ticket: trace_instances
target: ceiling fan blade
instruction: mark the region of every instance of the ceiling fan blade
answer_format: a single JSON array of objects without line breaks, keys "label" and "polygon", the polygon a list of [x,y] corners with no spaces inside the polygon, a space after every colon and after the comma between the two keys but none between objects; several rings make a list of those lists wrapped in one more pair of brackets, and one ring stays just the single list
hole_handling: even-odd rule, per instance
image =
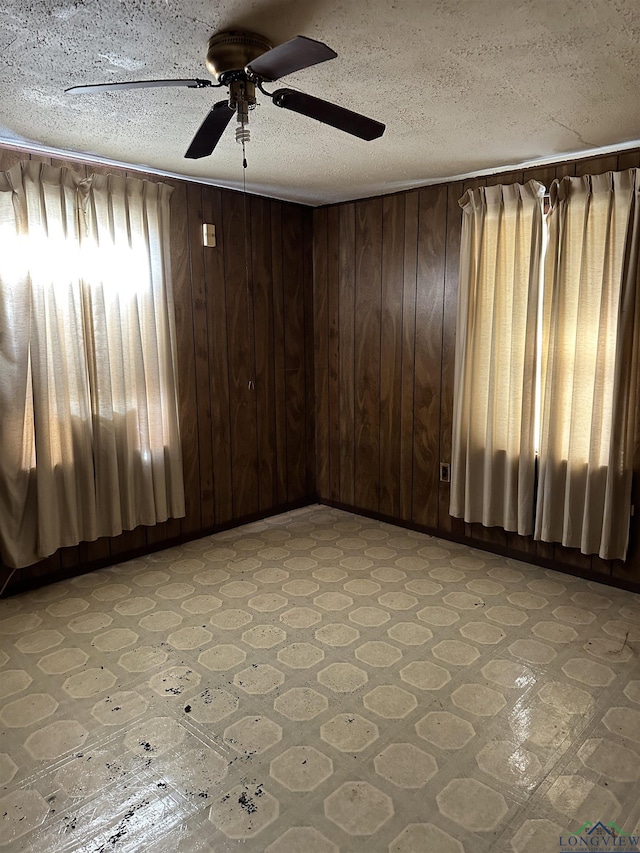
[{"label": "ceiling fan blade", "polygon": [[148,88],[171,87],[206,88],[217,86],[209,80],[194,78],[180,79],[156,80],[140,81],[118,82],[83,85],[71,87],[64,91],[68,94],[81,94],[99,92],[110,92],[134,89]]},{"label": "ceiling fan blade", "polygon": [[289,89],[278,89],[273,94],[273,102],[278,106],[312,118],[367,141],[371,141],[382,136],[385,130],[385,125],[379,122],[347,109],[304,93]]},{"label": "ceiling fan blade", "polygon": [[264,81],[272,81],[277,80],[284,76],[314,65],[337,57],[337,53],[323,43],[303,36],[298,36],[266,52],[250,63],[246,68]]},{"label": "ceiling fan blade", "polygon": [[191,159],[197,159],[208,156],[213,152],[235,111],[230,109],[227,101],[221,101],[216,103],[207,115],[195,135],[184,157]]}]

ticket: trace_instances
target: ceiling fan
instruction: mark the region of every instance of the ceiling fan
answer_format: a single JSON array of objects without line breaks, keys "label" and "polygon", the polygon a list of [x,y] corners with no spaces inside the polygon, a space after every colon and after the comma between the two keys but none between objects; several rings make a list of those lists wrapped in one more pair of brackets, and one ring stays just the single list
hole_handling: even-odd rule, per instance
[{"label": "ceiling fan", "polygon": [[258,34],[241,31],[227,31],[215,34],[209,39],[206,63],[208,70],[214,75],[216,82],[200,78],[138,81],[73,86],[65,91],[71,94],[118,91],[141,88],[173,87],[203,88],[228,86],[228,99],[215,103],[197,131],[185,155],[188,159],[197,159],[208,156],[212,153],[233,116],[237,115],[236,140],[244,145],[249,139],[249,111],[256,106],[256,88],[271,99],[276,106],[302,114],[367,141],[377,139],[385,132],[384,124],[337,105],[290,88],[281,88],[269,93],[262,84],[275,81],[289,74],[337,57],[337,53],[323,43],[303,36],[298,36],[274,48],[267,39]]}]

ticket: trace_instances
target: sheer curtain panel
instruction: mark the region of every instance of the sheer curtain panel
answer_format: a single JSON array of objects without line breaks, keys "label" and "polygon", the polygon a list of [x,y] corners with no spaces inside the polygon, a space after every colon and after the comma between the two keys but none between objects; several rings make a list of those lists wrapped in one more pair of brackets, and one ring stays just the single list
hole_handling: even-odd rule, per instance
[{"label": "sheer curtain panel", "polygon": [[525,535],[533,533],[535,461],[534,449],[538,307],[543,218],[543,186],[533,180],[524,185],[494,186],[467,191],[460,201],[463,213],[457,317],[452,448],[451,515],[488,526],[496,526]]},{"label": "sheer curtain panel", "polygon": [[639,255],[640,229],[639,194],[639,169],[577,178],[565,178],[552,184],[548,250],[545,265],[545,289],[543,325],[545,345],[542,362],[543,398],[539,483],[535,531],[535,538],[581,549],[584,554],[598,554],[604,559],[625,558],[628,540],[635,418],[639,382],[638,351],[640,336]]},{"label": "sheer curtain panel", "polygon": [[0,175],[0,512],[0,558],[11,567],[27,566],[64,546],[185,515],[176,387],[177,367],[169,251],[169,186],[115,175],[83,177],[70,170],[27,161]]}]

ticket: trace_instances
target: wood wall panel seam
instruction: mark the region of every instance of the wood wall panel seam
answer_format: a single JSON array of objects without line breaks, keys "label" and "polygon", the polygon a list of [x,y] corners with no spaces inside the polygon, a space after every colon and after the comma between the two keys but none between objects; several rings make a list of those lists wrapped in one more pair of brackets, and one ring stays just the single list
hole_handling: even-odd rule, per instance
[{"label": "wood wall panel seam", "polygon": [[255,244],[253,233],[253,199],[247,196],[246,191],[243,195],[244,212],[245,258],[245,265],[247,281],[247,324],[249,332],[249,370],[248,389],[252,390],[255,412],[255,462],[256,484],[256,512],[261,508],[260,443],[260,420],[258,414],[259,398],[256,351],[255,304],[254,258]]},{"label": "wood wall panel seam", "polygon": [[315,322],[313,314],[313,226],[312,211],[308,209],[303,211],[304,224],[303,229],[303,282],[304,334],[303,338],[305,379],[305,457],[306,479],[306,496],[316,494],[315,412],[315,379],[314,354]]},{"label": "wood wall panel seam", "polygon": [[211,365],[211,337],[208,309],[205,254],[201,233],[201,225],[204,220],[204,188],[200,187],[197,194],[199,200],[196,210],[190,212],[190,219],[194,227],[191,236],[192,276],[194,299],[194,318],[196,358],[196,372],[199,433],[202,526],[215,523],[214,470],[213,422],[210,387]]},{"label": "wood wall panel seam", "polygon": [[354,349],[355,327],[355,204],[340,206],[338,219],[339,227],[339,331],[338,399],[339,411],[340,437],[339,447],[340,457],[340,500],[353,502],[355,481],[354,474],[354,381],[355,359]]},{"label": "wood wall panel seam", "polygon": [[[444,376],[445,328],[447,285],[448,251],[448,239],[450,224],[449,212],[450,214],[449,197],[451,190],[451,186],[447,186],[445,213],[445,237],[443,255],[443,273],[442,306],[441,342],[440,383],[440,391],[438,445],[438,463],[444,462],[443,455],[443,411],[445,407],[443,402]],[[437,525],[439,529],[444,527],[441,517],[441,497],[445,490],[439,476],[436,488],[438,492],[438,512]]]},{"label": "wood wall panel seam", "polygon": [[329,395],[328,399],[329,459],[329,496],[334,500],[339,498],[340,479],[339,420],[339,390],[338,385],[339,341],[339,212],[336,208],[331,208],[328,213],[327,228],[327,303],[328,325],[328,373]]},{"label": "wood wall panel seam", "polygon": [[414,423],[415,361],[416,315],[418,235],[419,227],[419,194],[417,190],[405,195],[403,271],[402,294],[402,359],[401,378],[402,386],[401,419],[400,478],[401,483],[400,498],[400,517],[404,520],[411,520],[413,513],[413,465]]},{"label": "wood wall panel seam", "polygon": [[[258,504],[260,511],[277,503],[277,488],[275,420],[275,345],[273,337],[273,291],[271,247],[271,228],[270,203],[255,196],[251,201],[252,238],[251,243],[251,260],[253,291],[253,308],[255,384],[257,423],[256,438],[257,442],[256,455],[258,467]],[[261,322],[256,322],[257,316],[261,317]],[[253,229],[254,220],[257,227]]]},{"label": "wood wall panel seam", "polygon": [[372,510],[379,509],[379,417],[380,413],[379,392],[380,356],[379,347],[380,299],[381,234],[382,202],[378,198],[356,206],[356,256],[357,260],[355,284],[355,314],[358,330],[355,345],[355,389],[356,393],[355,414],[355,498],[357,503]]},{"label": "wood wall panel seam", "polygon": [[327,294],[328,219],[328,210],[322,209],[314,213],[314,308],[315,330],[314,357],[316,425],[315,423],[317,467],[316,473],[318,494],[322,497],[329,495],[329,457],[330,449],[328,440],[329,402],[328,373],[328,317]]},{"label": "wood wall panel seam", "polygon": [[282,503],[287,500],[287,441],[286,418],[286,394],[284,348],[285,331],[282,256],[282,203],[274,202],[272,209],[271,233],[272,251],[272,270],[274,301],[273,315],[274,331],[274,359],[276,406],[276,439],[278,502]]},{"label": "wood wall panel seam", "polygon": [[402,375],[402,348],[403,336],[402,317],[403,301],[405,224],[404,219],[404,198],[392,195],[383,201],[380,354],[380,511],[390,515],[398,515],[400,508],[401,405]]},{"label": "wood wall panel seam", "polygon": [[298,500],[306,495],[305,434],[306,415],[304,341],[304,300],[303,281],[304,265],[300,252],[303,242],[302,219],[296,207],[287,203],[283,210],[283,270],[287,271],[284,278],[286,291],[285,306],[286,328],[292,333],[287,335],[285,354],[286,380],[288,384],[287,403],[287,417],[289,468],[289,500]]}]

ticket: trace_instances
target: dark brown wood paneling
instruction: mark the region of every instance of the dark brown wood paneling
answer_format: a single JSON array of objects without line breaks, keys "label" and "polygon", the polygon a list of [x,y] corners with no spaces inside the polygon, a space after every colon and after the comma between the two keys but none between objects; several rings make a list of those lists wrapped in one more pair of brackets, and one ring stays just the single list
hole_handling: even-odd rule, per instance
[{"label": "dark brown wood paneling", "polygon": [[339,207],[339,365],[339,388],[340,460],[339,464],[340,476],[340,500],[347,504],[355,504],[355,475],[354,471],[355,455],[355,377],[354,373],[355,361],[355,204],[349,203]]},{"label": "dark brown wood paneling", "polygon": [[404,239],[405,201],[403,196],[393,195],[383,199],[381,321],[380,352],[380,513],[391,516],[398,516],[400,511],[401,396],[402,388],[402,313],[404,270]]},{"label": "dark brown wood paneling", "polygon": [[495,186],[514,183],[523,183],[523,171],[514,171],[516,172],[498,173],[494,175],[488,176],[484,179],[484,186]]},{"label": "dark brown wood paneling", "polygon": [[329,495],[332,500],[340,500],[340,434],[339,411],[339,383],[338,379],[339,369],[339,209],[335,207],[329,209],[327,223],[327,301],[328,345],[329,418]]},{"label": "dark brown wood paneling", "polygon": [[440,397],[444,278],[445,264],[447,187],[439,186],[420,190],[417,274],[414,396],[414,427],[413,520],[417,523],[436,530],[438,525],[439,447],[440,437]]},{"label": "dark brown wood paneling", "polygon": [[380,488],[379,465],[380,349],[381,254],[382,240],[382,201],[377,199],[356,203],[355,258],[355,406],[354,410],[355,440],[354,473],[355,479],[354,495],[356,505],[366,509],[378,511]]},{"label": "dark brown wood paneling", "polygon": [[[334,494],[334,471],[340,470],[339,504],[389,517],[525,559],[538,559],[560,569],[606,578],[608,572],[628,582],[634,574],[640,582],[640,535],[634,525],[629,565],[608,563],[567,549],[478,524],[470,525],[449,516],[449,485],[438,481],[438,461],[450,461],[459,255],[462,215],[457,202],[466,188],[538,180],[548,188],[556,177],[626,168],[640,166],[640,151],[608,156],[521,170],[365,201],[351,202],[316,211],[314,239],[316,314],[317,394],[316,409],[326,440],[317,444],[317,469],[326,486],[320,495]],[[338,377],[329,366],[334,356],[331,315],[331,284],[327,285],[327,270],[334,262],[333,234],[336,208],[338,225]],[[339,400],[339,461],[335,463],[336,443],[329,435],[336,392]],[[402,273],[399,278],[395,229],[403,220]],[[371,212],[382,204],[383,228],[379,226],[380,215]],[[400,375],[397,360],[397,334],[400,341]],[[377,426],[379,438],[377,447],[371,442]],[[640,442],[636,476],[640,481]],[[367,371],[379,363],[379,374],[373,369],[374,379]],[[373,339],[380,330],[380,350]],[[381,290],[379,303],[375,292],[379,281]],[[377,397],[375,391],[376,375],[380,377]]]},{"label": "dark brown wood paneling", "polygon": [[271,228],[273,299],[274,370],[276,437],[277,488],[277,502],[281,504],[287,502],[287,470],[286,437],[287,430],[286,411],[285,354],[284,346],[285,336],[285,323],[282,260],[282,203],[271,203]]},{"label": "dark brown wood paneling", "polygon": [[61,567],[63,571],[79,564],[80,562],[80,551],[79,546],[72,546],[70,547],[66,547],[59,549]]},{"label": "dark brown wood paneling", "polygon": [[555,168],[555,177],[559,180],[566,176],[573,177],[576,173],[576,161],[567,161],[569,162],[561,163],[557,164]]},{"label": "dark brown wood paneling", "polygon": [[313,218],[311,209],[302,210],[303,234],[303,257],[302,261],[303,271],[304,346],[305,384],[306,484],[306,496],[316,495],[315,411],[314,337],[313,294]]},{"label": "dark brown wood paneling", "polygon": [[[246,290],[244,199],[241,195],[172,179],[172,246],[179,371],[179,395],[188,512],[178,528],[189,537],[210,530],[212,524],[231,523],[253,507],[268,511],[267,493],[272,493],[275,506],[316,493],[328,499],[338,491],[340,503],[390,515],[450,535],[460,535],[457,519],[448,519],[448,486],[437,483],[437,463],[450,453],[450,440],[460,215],[457,206],[459,183],[316,210],[269,200],[251,200],[249,305]],[[153,530],[141,527],[111,539],[81,545],[63,552],[16,574],[40,583],[94,560],[120,560],[162,541],[178,523],[174,520]],[[467,525],[468,540],[494,548],[505,542],[512,554],[543,559],[558,568],[606,574],[610,565],[595,557],[583,559],[565,548]],[[639,150],[607,156],[492,176],[473,183],[509,183],[534,177],[548,186],[552,178],[640,166]],[[633,525],[629,562],[613,564],[613,576],[627,582],[640,580],[640,558],[637,525]],[[217,226],[218,248],[203,250],[200,229],[204,218]],[[32,156],[29,152],[0,148],[0,170]],[[403,218],[402,275],[399,279],[395,227]],[[446,200],[429,213],[425,199],[445,192]],[[77,169],[105,173],[117,169],[78,162]],[[241,388],[255,367],[258,389]],[[398,333],[400,337],[401,373],[397,381]],[[640,451],[634,469],[640,478]],[[423,335],[435,327],[435,338]],[[248,450],[244,460],[238,446]]]},{"label": "dark brown wood paneling", "polygon": [[112,558],[117,558],[118,561],[125,559],[129,553],[135,553],[147,546],[147,527],[143,526],[139,526],[130,531],[125,531],[120,535],[110,539],[110,552]]},{"label": "dark brown wood paneling", "polygon": [[315,394],[316,470],[316,481],[318,496],[322,498],[329,498],[330,445],[329,440],[329,371],[328,367],[329,335],[328,306],[328,212],[326,208],[314,212],[314,256],[313,260],[314,296],[314,321],[316,330],[314,352]]},{"label": "dark brown wood paneling", "polygon": [[252,272],[254,301],[257,421],[257,441],[259,488],[259,509],[264,510],[277,504],[277,472],[275,398],[275,361],[273,331],[273,286],[272,273],[270,206],[268,200],[255,197],[251,199],[252,249]]},{"label": "dark brown wood paneling", "polygon": [[110,558],[111,554],[110,541],[109,537],[102,537],[92,542],[82,542],[79,546],[79,560],[80,564],[85,564],[100,560],[104,560]]},{"label": "dark brown wood paneling", "polygon": [[554,561],[554,544],[534,540],[535,550],[535,555],[537,559]]},{"label": "dark brown wood paneling", "polygon": [[618,156],[618,164],[617,166],[618,170],[626,170],[632,168],[640,168],[640,150],[635,150],[622,152]]},{"label": "dark brown wood paneling", "polygon": [[194,414],[197,422],[200,489],[200,502],[201,526],[207,528],[213,525],[215,520],[213,486],[212,416],[209,383],[210,370],[209,359],[209,339],[207,323],[207,306],[204,270],[204,250],[202,238],[202,224],[204,220],[202,201],[202,186],[192,183],[187,186],[188,208],[188,229],[191,265],[194,345],[195,358],[196,410]]},{"label": "dark brown wood paneling", "polygon": [[574,174],[578,177],[586,175],[597,175],[609,171],[615,171],[618,167],[618,155],[606,155],[577,161]]},{"label": "dark brown wood paneling", "polygon": [[206,314],[209,375],[208,380],[208,409],[211,419],[211,459],[213,467],[213,488],[214,522],[218,524],[225,523],[234,517],[232,461],[230,450],[231,442],[231,430],[229,378],[228,323],[225,271],[225,241],[221,191],[211,187],[202,187],[203,221],[216,226],[216,247],[203,247],[204,269],[204,283],[206,295]]},{"label": "dark brown wood paneling", "polygon": [[609,560],[604,560],[598,555],[591,555],[591,571],[597,574],[600,574],[606,577],[612,574],[613,561]]},{"label": "dark brown wood paneling", "polygon": [[[315,491],[313,328],[312,214],[310,208],[247,196],[250,213],[246,227],[243,195],[189,182],[167,179],[173,190],[171,201],[172,229],[171,246],[178,358],[178,386],[185,486],[186,516],[151,528],[141,526],[116,537],[62,550],[47,560],[16,573],[16,583],[38,583],[111,561],[120,561],[181,536],[190,538],[255,513],[262,513],[306,499]],[[38,159],[73,168],[84,174],[118,172],[115,168],[33,156]],[[28,152],[0,148],[0,170],[30,157]],[[216,225],[217,247],[202,247],[202,221]],[[249,301],[247,306],[246,246],[249,259]],[[165,179],[136,172],[135,176],[154,181]],[[248,387],[249,379],[255,379],[255,390]]]},{"label": "dark brown wood paneling", "polygon": [[12,569],[6,566],[0,561],[0,589],[6,584],[6,589],[3,594],[4,597],[19,589],[24,585],[28,588],[33,588],[51,582],[62,575],[60,550],[49,557],[31,566],[18,570]]},{"label": "dark brown wood paneling", "polygon": [[226,288],[228,357],[229,372],[230,437],[233,486],[233,517],[239,517],[256,512],[258,508],[257,437],[255,380],[252,326],[253,318],[249,259],[247,255],[246,232],[250,225],[245,205],[247,198],[239,194],[222,191],[225,278]]},{"label": "dark brown wood paneling", "polygon": [[554,560],[560,561],[565,565],[586,572],[592,571],[592,559],[591,555],[582,554],[578,548],[566,548],[559,544],[554,542]]},{"label": "dark brown wood paneling", "polygon": [[400,455],[400,518],[407,521],[413,518],[413,489],[414,403],[415,348],[416,332],[416,300],[417,278],[418,230],[419,192],[414,191],[406,194],[405,199],[404,250],[402,304],[402,365],[401,388],[401,432]]},{"label": "dark brown wood paneling", "polygon": [[[165,522],[162,522],[146,528],[146,541],[147,545],[155,545],[174,538],[168,533],[169,521]],[[175,519],[170,521],[175,522]]]},{"label": "dark brown wood paneling", "polygon": [[[462,213],[459,202],[464,190],[462,183],[453,183],[447,187],[447,233],[443,306],[440,423],[440,462],[451,464],[454,379],[457,303],[459,276],[459,260],[462,220]],[[464,522],[449,515],[450,497],[450,483],[438,482],[438,525],[440,530],[460,535],[464,535]]]},{"label": "dark brown wood paneling", "polygon": [[551,184],[556,177],[556,170],[555,166],[550,166],[548,167],[544,167],[526,170],[523,174],[522,180],[525,183],[531,180],[536,180],[543,184],[546,188],[548,190]]},{"label": "dark brown wood paneling", "polygon": [[298,501],[306,496],[306,469],[304,461],[306,447],[305,430],[306,413],[305,408],[305,365],[295,368],[287,368],[285,375],[287,398],[287,462],[289,474],[288,485],[288,502]]},{"label": "dark brown wood paneling", "polygon": [[285,368],[286,390],[288,494],[288,501],[299,500],[306,495],[306,472],[305,457],[306,447],[305,428],[306,424],[304,314],[304,265],[301,249],[304,245],[303,222],[295,205],[285,204],[282,209],[283,259],[283,286],[285,313]]}]

